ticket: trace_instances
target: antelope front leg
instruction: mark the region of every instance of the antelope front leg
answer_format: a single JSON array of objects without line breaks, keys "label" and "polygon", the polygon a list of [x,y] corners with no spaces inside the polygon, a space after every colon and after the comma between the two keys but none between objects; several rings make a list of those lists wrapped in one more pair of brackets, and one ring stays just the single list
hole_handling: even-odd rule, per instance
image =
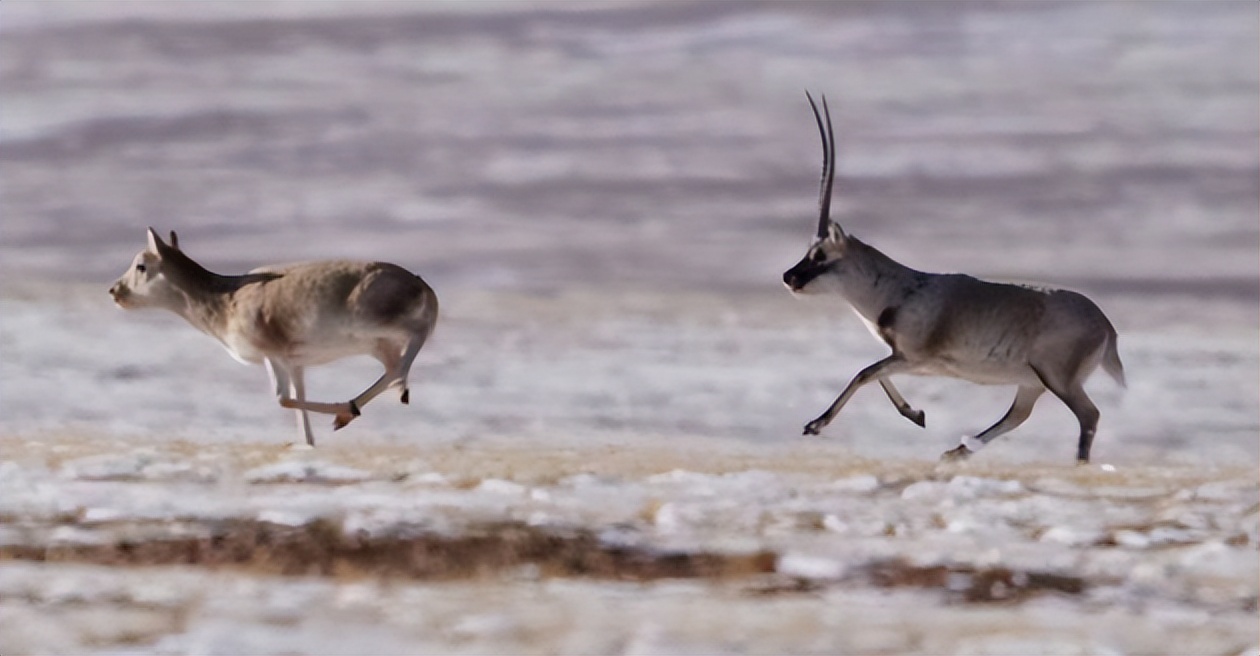
[{"label": "antelope front leg", "polygon": [[296,410],[298,428],[304,439],[306,444],[313,447],[315,445],[307,414],[307,403],[305,399],[304,372],[303,367],[291,367],[271,359],[265,359],[264,363],[275,390],[275,394],[281,407]]},{"label": "antelope front leg", "polygon": [[[293,396],[298,403],[305,403],[304,369],[301,367],[293,367],[291,373],[291,379],[290,388]],[[295,410],[297,418],[298,429],[303,435],[308,445],[312,447],[316,445],[311,431],[309,417],[307,411],[303,409]]]},{"label": "antelope front leg", "polygon": [[913,409],[886,376],[881,376],[878,380],[883,389],[900,414],[921,427],[925,427],[925,413],[921,410]]},{"label": "antelope front leg", "polygon": [[831,405],[826,412],[806,425],[804,429],[804,435],[818,435],[823,427],[830,423],[857,390],[873,380],[882,378],[896,373],[905,369],[905,362],[900,355],[895,353],[869,366],[859,372]]},{"label": "antelope front leg", "polygon": [[[337,415],[334,423],[337,428],[342,427],[361,413],[353,400],[345,403],[328,403],[307,401],[303,398],[293,399],[290,393],[294,380],[298,378],[298,386],[302,388],[302,396],[304,396],[304,387],[299,374],[296,378],[286,365],[269,358],[263,361],[275,385],[275,391],[280,407],[296,410],[300,413],[306,411]],[[309,426],[303,426],[306,443],[313,445],[313,438],[309,432]],[[304,415],[299,421],[305,421]]]}]

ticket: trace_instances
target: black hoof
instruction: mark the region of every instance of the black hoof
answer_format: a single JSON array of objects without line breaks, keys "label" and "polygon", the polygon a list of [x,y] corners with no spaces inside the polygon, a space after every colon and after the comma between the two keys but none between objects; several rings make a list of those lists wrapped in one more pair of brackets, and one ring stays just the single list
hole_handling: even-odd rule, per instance
[{"label": "black hoof", "polygon": [[409,404],[409,389],[404,389],[401,395],[400,400],[402,404]]},{"label": "black hoof", "polygon": [[906,416],[913,422],[922,428],[926,428],[925,413],[921,410],[919,410],[910,415]]},{"label": "black hoof", "polygon": [[803,435],[813,435],[815,436],[820,435],[821,430],[825,425],[818,421],[814,421],[806,425],[803,431]]},{"label": "black hoof", "polygon": [[361,415],[361,412],[354,400],[348,402],[349,414],[337,414],[333,422],[334,430],[340,430],[350,423],[352,420]]}]

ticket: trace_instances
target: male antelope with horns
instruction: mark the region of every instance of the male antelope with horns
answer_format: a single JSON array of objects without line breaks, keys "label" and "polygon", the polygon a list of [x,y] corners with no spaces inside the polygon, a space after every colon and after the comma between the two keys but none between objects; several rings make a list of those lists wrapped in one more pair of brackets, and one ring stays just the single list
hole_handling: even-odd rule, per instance
[{"label": "male antelope with horns", "polygon": [[[409,403],[407,378],[414,359],[432,331],[439,312],[435,293],[421,278],[396,265],[379,262],[323,261],[259,268],[240,276],[225,276],[209,272],[183,253],[173,231],[168,245],[150,227],[147,248],[136,255],[130,268],[109,290],[116,304],[125,309],[154,307],[172,311],[220,342],[236,360],[249,364],[265,363],[281,406],[296,410],[299,429],[307,445],[315,446],[307,411],[334,415],[334,430],[341,429],[359,415],[363,406],[390,387],[399,389],[401,403]],[[307,402],[304,387],[304,368],[360,354],[372,356],[383,364],[386,372],[370,387],[346,403]]]},{"label": "male antelope with horns", "polygon": [[876,380],[901,414],[924,427],[924,412],[911,408],[888,377],[897,374],[944,375],[982,384],[1008,384],[1018,386],[1014,401],[1004,417],[974,437],[964,437],[958,447],[943,453],[943,460],[964,459],[1000,435],[1014,429],[1028,418],[1037,399],[1047,390],[1064,402],[1080,422],[1077,461],[1087,463],[1100,413],[1083,388],[1083,383],[1099,364],[1123,387],[1124,373],[1117,349],[1117,332],[1096,304],[1077,292],[986,282],[964,274],[931,274],[908,268],[849,234],[830,218],[830,203],[835,171],[834,135],[825,96],[822,115],[807,92],[822,139],[824,155],[817,232],[803,259],[782,275],[785,285],[794,293],[838,293],[844,297],[876,337],[889,345],[893,353],[860,371],[825,412],[805,426],[804,434],[817,435],[840,411],[856,390]]}]

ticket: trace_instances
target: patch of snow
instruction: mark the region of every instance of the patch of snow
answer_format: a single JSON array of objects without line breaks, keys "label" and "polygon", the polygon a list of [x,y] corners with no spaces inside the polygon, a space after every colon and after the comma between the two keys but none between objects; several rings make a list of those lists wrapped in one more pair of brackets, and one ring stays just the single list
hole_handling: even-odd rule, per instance
[{"label": "patch of snow", "polygon": [[950,490],[956,493],[962,492],[969,498],[981,496],[1015,495],[1025,492],[1025,487],[1017,480],[999,480],[982,478],[970,476],[956,476],[949,481],[948,486]]},{"label": "patch of snow", "polygon": [[89,524],[110,522],[130,518],[129,514],[116,508],[104,507],[92,507],[84,510],[80,516],[80,522],[84,524]]},{"label": "patch of snow", "polygon": [[399,527],[404,526],[408,523],[408,515],[399,509],[383,508],[377,508],[348,511],[342,519],[342,533],[349,537],[363,537],[374,538],[393,534]]},{"label": "patch of snow", "polygon": [[286,526],[296,527],[303,526],[311,522],[315,518],[311,515],[292,511],[280,510],[263,510],[257,514],[258,521],[268,523]]},{"label": "patch of snow", "polygon": [[407,478],[407,482],[420,485],[441,486],[449,485],[450,481],[448,477],[438,472],[427,472],[419,474],[413,475]]},{"label": "patch of snow", "polygon": [[1075,547],[1089,546],[1097,543],[1104,535],[1103,531],[1081,526],[1057,525],[1043,532],[1040,537],[1040,541]]},{"label": "patch of snow", "polygon": [[615,481],[607,477],[589,473],[581,473],[566,477],[559,482],[559,485],[574,488],[603,487],[614,484]]},{"label": "patch of snow", "polygon": [[717,490],[715,486],[717,482],[717,477],[711,475],[679,469],[675,469],[668,472],[651,476],[646,479],[646,483],[655,485],[670,484],[682,487],[690,494],[696,496],[713,496],[717,494]]},{"label": "patch of snow", "polygon": [[949,494],[946,484],[934,481],[918,481],[907,486],[900,495],[903,500],[936,500],[940,501],[952,499],[953,495]]},{"label": "patch of snow", "polygon": [[140,479],[145,468],[154,462],[155,454],[146,450],[138,450],[125,454],[105,454],[80,458],[66,462],[62,468],[63,475],[69,478],[83,480],[113,480]]},{"label": "patch of snow", "polygon": [[1208,501],[1230,501],[1239,498],[1240,493],[1246,492],[1252,486],[1252,482],[1234,481],[1213,481],[1199,486],[1195,488],[1191,497],[1193,500]]},{"label": "patch of snow", "polygon": [[49,536],[49,542],[54,545],[79,544],[101,544],[109,541],[109,537],[98,532],[84,529],[73,526],[58,526],[52,530]]},{"label": "patch of snow", "polygon": [[355,468],[318,461],[286,461],[263,466],[246,471],[243,475],[244,480],[251,484],[305,483],[330,484],[346,484],[362,482],[373,478],[369,472]]},{"label": "patch of snow", "polygon": [[827,487],[839,491],[859,493],[869,493],[877,490],[882,486],[879,480],[876,476],[867,474],[868,475],[860,475],[834,480]]},{"label": "patch of snow", "polygon": [[1139,531],[1127,530],[1119,530],[1112,536],[1118,546],[1134,549],[1145,549],[1151,546],[1151,540],[1148,534]]},{"label": "patch of snow", "polygon": [[775,568],[777,573],[797,578],[816,580],[840,580],[845,574],[847,569],[844,564],[836,559],[793,552],[789,552],[778,557]]},{"label": "patch of snow", "polygon": [[666,502],[658,507],[652,515],[652,520],[657,529],[661,532],[666,534],[678,532],[683,529],[686,523],[684,519],[677,503],[673,502]]},{"label": "patch of snow", "polygon": [[476,491],[491,494],[518,497],[522,497],[528,494],[529,488],[516,482],[500,479],[491,478],[484,480],[474,488]]},{"label": "patch of snow", "polygon": [[828,514],[824,516],[822,523],[823,528],[829,531],[842,534],[850,532],[852,530],[849,524],[832,514]]},{"label": "patch of snow", "polygon": [[472,639],[501,638],[510,635],[516,628],[516,623],[510,616],[499,613],[479,613],[466,615],[457,619],[448,629],[450,635],[458,639]]},{"label": "patch of snow", "polygon": [[1158,526],[1148,532],[1148,537],[1152,546],[1163,546],[1183,544],[1198,544],[1208,535],[1206,531],[1163,526]]},{"label": "patch of snow", "polygon": [[1069,638],[1034,633],[1030,635],[1020,635],[1002,634],[967,638],[957,644],[958,653],[974,654],[978,656],[1007,656],[1014,654],[1033,656],[1120,656],[1126,652],[1088,641],[1083,642]]},{"label": "patch of snow", "polygon": [[1260,563],[1256,559],[1254,549],[1246,549],[1231,547],[1219,541],[1208,541],[1194,546],[1186,547],[1177,560],[1179,565],[1193,570],[1201,574],[1208,574],[1222,578],[1255,579]]}]

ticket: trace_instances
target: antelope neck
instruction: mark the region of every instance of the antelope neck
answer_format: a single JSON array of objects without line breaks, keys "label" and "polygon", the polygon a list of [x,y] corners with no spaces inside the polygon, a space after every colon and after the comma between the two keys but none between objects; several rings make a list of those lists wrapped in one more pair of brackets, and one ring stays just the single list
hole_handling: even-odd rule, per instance
[{"label": "antelope neck", "polygon": [[177,292],[180,299],[171,309],[200,330],[219,339],[226,329],[227,317],[226,309],[234,293],[247,284],[255,280],[258,276],[226,276],[210,272],[180,252],[173,257],[169,254],[163,254],[164,274]]},{"label": "antelope neck", "polygon": [[898,305],[922,286],[930,274],[918,271],[902,265],[873,247],[869,246],[853,237],[848,237],[848,252],[844,260],[847,269],[843,291],[844,296],[857,312],[870,322],[875,323],[884,310]]}]

